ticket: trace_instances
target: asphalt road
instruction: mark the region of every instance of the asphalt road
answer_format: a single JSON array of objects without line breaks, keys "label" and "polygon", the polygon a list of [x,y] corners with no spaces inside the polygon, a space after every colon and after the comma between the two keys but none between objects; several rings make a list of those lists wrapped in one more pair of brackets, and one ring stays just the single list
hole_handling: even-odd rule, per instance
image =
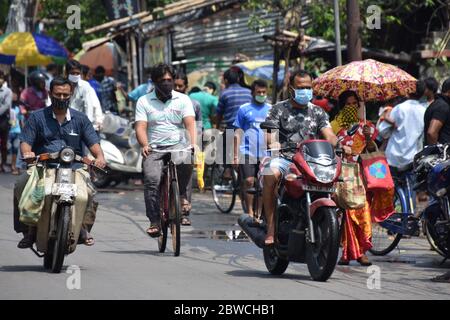
[{"label": "asphalt road", "polygon": [[[440,267],[441,257],[432,252],[424,238],[403,239],[397,249],[386,257],[369,257],[380,270],[379,288],[367,285],[370,274],[367,268],[354,263],[349,266],[338,266],[327,283],[312,282],[305,265],[291,263],[284,276],[272,276],[266,271],[261,250],[247,240],[236,223],[240,208],[231,214],[220,214],[215,208],[210,193],[194,194],[192,221],[194,226],[182,228],[181,256],[173,257],[170,245],[165,254],[158,253],[156,240],[150,238],[144,233],[149,224],[144,213],[143,190],[111,189],[97,194],[100,204],[93,232],[97,243],[92,247],[78,246],[76,252],[66,258],[63,271],[59,274],[49,273],[42,268],[42,261],[29,250],[20,250],[16,246],[21,237],[14,232],[12,226],[12,191],[14,176],[1,174],[0,182],[0,299],[196,299],[250,299],[254,300],[319,299],[448,299],[450,295],[450,285],[432,283],[429,279],[450,269],[450,261]],[[74,274],[67,273],[68,266],[76,265],[79,269],[80,289],[69,289],[67,284]]]}]

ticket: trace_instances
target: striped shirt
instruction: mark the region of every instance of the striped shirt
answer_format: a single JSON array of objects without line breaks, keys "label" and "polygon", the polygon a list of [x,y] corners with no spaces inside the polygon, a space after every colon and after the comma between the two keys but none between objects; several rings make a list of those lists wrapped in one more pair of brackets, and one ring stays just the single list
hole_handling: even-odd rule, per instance
[{"label": "striped shirt", "polygon": [[240,107],[241,106],[252,101],[252,97],[250,89],[242,87],[238,84],[233,84],[226,88],[222,93],[219,99],[217,110],[217,115],[222,115],[226,124],[228,128],[234,128],[233,124],[236,118],[237,113]]}]

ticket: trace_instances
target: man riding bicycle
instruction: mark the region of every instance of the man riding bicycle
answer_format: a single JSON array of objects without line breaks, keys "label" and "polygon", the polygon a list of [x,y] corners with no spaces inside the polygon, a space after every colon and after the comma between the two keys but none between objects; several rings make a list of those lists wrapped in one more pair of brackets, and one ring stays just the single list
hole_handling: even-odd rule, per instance
[{"label": "man riding bicycle", "polygon": [[[157,150],[166,149],[168,154],[171,149],[184,149],[190,145],[195,145],[196,136],[195,119],[195,114],[191,100],[187,95],[174,91],[174,71],[172,67],[166,64],[158,64],[151,70],[151,78],[154,85],[154,90],[139,99],[136,106],[136,132],[137,138],[142,148],[144,183],[144,194],[146,210],[146,214],[150,221],[150,226],[146,232],[152,237],[157,237],[161,234],[160,218],[160,189],[161,175],[164,164],[165,153],[157,152],[152,152],[152,147],[156,146]],[[185,206],[187,204],[186,188],[192,173],[192,164],[190,151],[172,155],[172,158],[177,165],[177,171],[179,184],[180,196]]]},{"label": "man riding bicycle", "polygon": [[[289,90],[290,99],[278,103],[273,106],[266,120],[274,124],[279,128],[280,134],[279,138],[282,148],[291,143],[297,143],[303,140],[308,139],[309,135],[320,135],[334,146],[337,146],[337,138],[330,125],[328,116],[323,109],[315,105],[310,102],[313,96],[312,89],[312,78],[310,74],[303,70],[297,70],[291,74]],[[294,154],[293,152],[284,152],[284,156],[272,159],[268,165],[263,180],[263,202],[265,214],[267,221],[267,235],[265,241],[266,246],[274,244],[274,219],[277,191],[277,187],[283,176],[287,174],[292,163],[291,159]],[[272,137],[267,134],[267,143],[272,149]]]}]

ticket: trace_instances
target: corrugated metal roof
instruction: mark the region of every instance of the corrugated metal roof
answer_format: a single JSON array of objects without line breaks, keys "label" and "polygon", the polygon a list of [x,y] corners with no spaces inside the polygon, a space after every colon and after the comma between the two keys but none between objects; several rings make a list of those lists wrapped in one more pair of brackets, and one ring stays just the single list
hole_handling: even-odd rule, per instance
[{"label": "corrugated metal roof", "polygon": [[[262,18],[266,19],[270,21],[270,25],[262,29],[258,32],[253,31],[247,26],[250,18],[250,12],[238,10],[230,12],[224,16],[220,15],[211,17],[205,22],[198,21],[198,23],[185,23],[174,27],[173,42],[174,49],[177,57],[180,58],[184,57],[188,58],[203,57],[217,58],[222,61],[231,61],[236,53],[242,53],[252,58],[259,56],[272,54],[273,50],[269,44],[263,40],[262,34],[274,34],[275,31],[276,19],[280,18],[280,27],[282,27],[283,20],[278,12],[261,14]],[[304,27],[308,21],[307,17],[302,17],[302,24]]]}]

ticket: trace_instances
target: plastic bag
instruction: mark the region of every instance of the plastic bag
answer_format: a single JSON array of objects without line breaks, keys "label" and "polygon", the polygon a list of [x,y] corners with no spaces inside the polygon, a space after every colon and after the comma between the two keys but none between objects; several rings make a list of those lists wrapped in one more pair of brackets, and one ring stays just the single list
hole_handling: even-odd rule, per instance
[{"label": "plastic bag", "polygon": [[23,191],[19,202],[20,218],[19,218],[22,223],[33,226],[37,224],[40,218],[42,210],[44,205],[45,197],[45,177],[44,179],[45,168],[43,167],[34,166],[31,170],[31,174]]}]

